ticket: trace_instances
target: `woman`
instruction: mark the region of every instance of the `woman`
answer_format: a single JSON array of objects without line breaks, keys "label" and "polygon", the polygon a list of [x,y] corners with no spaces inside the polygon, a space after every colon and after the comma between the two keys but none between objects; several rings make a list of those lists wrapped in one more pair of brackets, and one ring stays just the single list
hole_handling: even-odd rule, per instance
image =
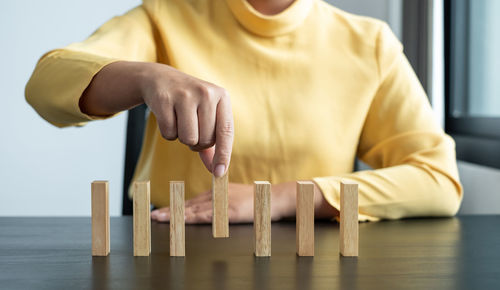
[{"label": "woman", "polygon": [[[229,170],[229,217],[231,222],[248,222],[252,220],[253,180],[269,180],[272,184],[272,220],[295,216],[295,180],[313,180],[316,186],[315,205],[316,217],[327,218],[336,216],[339,202],[339,179],[346,178],[359,182],[360,220],[393,219],[414,216],[448,216],[456,214],[461,201],[462,191],[458,176],[453,142],[437,124],[424,92],[402,51],[402,47],[386,24],[376,20],[349,14],[318,0],[191,0],[144,0],[143,4],[122,16],[111,19],[86,40],[45,54],[39,62],[26,88],[26,98],[44,119],[59,127],[81,125],[91,120],[102,119],[146,102],[150,110],[143,147],[134,180],[151,180],[152,202],[159,209],[152,212],[152,219],[168,222],[168,181],[186,180],[186,223],[202,223],[211,221],[210,173],[220,176]],[[376,169],[352,173],[355,156]]]}]

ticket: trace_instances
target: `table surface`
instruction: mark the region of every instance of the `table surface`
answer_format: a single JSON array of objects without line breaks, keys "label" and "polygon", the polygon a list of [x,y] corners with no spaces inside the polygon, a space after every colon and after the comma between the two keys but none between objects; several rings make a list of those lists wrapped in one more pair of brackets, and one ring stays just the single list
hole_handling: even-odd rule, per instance
[{"label": "table surface", "polygon": [[251,224],[230,226],[230,239],[212,239],[210,225],[186,225],[186,257],[169,257],[169,224],[152,223],[152,253],[150,257],[133,257],[132,219],[128,217],[111,218],[111,254],[107,257],[91,257],[91,229],[90,218],[0,218],[0,289],[238,289],[462,289],[500,289],[500,216],[468,216],[440,219],[414,219],[360,224],[360,245],[358,258],[339,257],[338,246],[339,227],[335,222],[315,222],[315,257],[297,257],[295,251],[295,222],[272,223],[272,257],[256,258],[253,254],[253,228]]}]

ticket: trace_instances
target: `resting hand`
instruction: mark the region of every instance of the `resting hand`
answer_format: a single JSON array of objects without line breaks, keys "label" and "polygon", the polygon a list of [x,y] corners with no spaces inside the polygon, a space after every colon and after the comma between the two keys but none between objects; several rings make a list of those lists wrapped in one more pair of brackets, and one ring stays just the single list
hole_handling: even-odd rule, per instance
[{"label": "resting hand", "polygon": [[[233,183],[229,183],[228,188],[228,218],[231,223],[249,223],[253,221],[253,185]],[[211,191],[207,191],[192,199],[186,201],[185,206],[185,219],[186,223],[210,223],[212,219],[212,195]],[[170,219],[170,209],[167,207],[152,211],[152,219],[162,222],[168,222]],[[277,220],[281,217],[277,206],[272,206],[271,211],[272,220]],[[280,201],[276,199],[274,195],[272,195],[273,199],[271,205],[280,204]]]},{"label": "resting hand", "polygon": [[[253,185],[233,183],[229,183],[228,188],[228,215],[230,223],[248,223],[253,222]],[[291,217],[295,216],[296,200],[296,186],[295,182],[287,182],[271,186],[271,220],[276,221],[286,217]],[[186,223],[194,224],[201,223],[210,223],[212,219],[212,195],[211,191],[207,191],[196,197],[186,201],[185,206],[185,219]],[[327,203],[318,187],[315,184],[315,216],[318,218],[330,218],[339,213]],[[170,218],[170,210],[167,206],[153,211],[151,215],[152,219],[161,222],[169,222]]]}]

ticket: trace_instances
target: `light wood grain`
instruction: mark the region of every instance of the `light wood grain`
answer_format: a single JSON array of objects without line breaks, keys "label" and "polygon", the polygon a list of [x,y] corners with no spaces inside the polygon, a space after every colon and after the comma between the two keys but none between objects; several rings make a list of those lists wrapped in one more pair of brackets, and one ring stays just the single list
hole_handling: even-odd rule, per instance
[{"label": "light wood grain", "polygon": [[133,227],[134,249],[134,256],[149,256],[151,252],[151,229],[150,206],[150,181],[139,181],[133,183]]},{"label": "light wood grain", "polygon": [[185,187],[183,181],[171,181],[170,184],[170,250],[170,256],[185,256],[185,217],[184,219],[185,211]]},{"label": "light wood grain", "polygon": [[91,190],[92,234],[92,256],[107,256],[110,251],[110,230],[109,207],[109,188],[108,181],[94,181],[91,185]]},{"label": "light wood grain", "polygon": [[358,234],[359,236],[358,227],[358,184],[350,181],[342,181],[340,185],[340,254],[343,256],[358,256]]},{"label": "light wood grain", "polygon": [[260,257],[271,256],[271,184],[266,181],[254,181],[254,227],[255,249],[255,256]]},{"label": "light wood grain", "polygon": [[229,237],[229,231],[228,208],[228,173],[227,173],[221,177],[217,177],[213,176],[212,189],[212,204],[213,208],[212,225],[212,232],[214,238],[225,238]]},{"label": "light wood grain", "polygon": [[302,256],[314,256],[314,184],[309,181],[297,181],[296,198],[296,247],[297,255]]}]

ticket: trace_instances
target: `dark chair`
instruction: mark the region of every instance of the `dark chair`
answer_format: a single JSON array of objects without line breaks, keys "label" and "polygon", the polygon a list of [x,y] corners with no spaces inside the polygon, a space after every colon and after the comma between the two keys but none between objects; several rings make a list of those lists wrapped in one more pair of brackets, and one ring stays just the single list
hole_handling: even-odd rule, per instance
[{"label": "dark chair", "polygon": [[128,194],[128,189],[132,179],[135,169],[141,150],[142,144],[146,121],[147,105],[143,104],[128,111],[127,129],[126,136],[126,141],[125,164],[123,186],[122,215],[132,215],[133,211],[133,205],[132,200],[129,199]]}]

